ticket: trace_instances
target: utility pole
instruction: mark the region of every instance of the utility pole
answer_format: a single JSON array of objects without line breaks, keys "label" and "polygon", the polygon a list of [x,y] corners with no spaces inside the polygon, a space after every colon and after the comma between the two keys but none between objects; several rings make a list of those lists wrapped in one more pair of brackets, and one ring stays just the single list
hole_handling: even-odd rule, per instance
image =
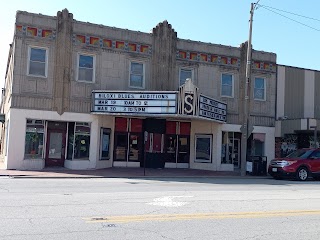
[{"label": "utility pole", "polygon": [[260,0],[255,3],[251,3],[250,17],[249,24],[249,36],[247,50],[246,76],[245,88],[243,112],[243,121],[241,129],[242,134],[241,145],[241,176],[245,176],[246,174],[247,151],[247,141],[253,129],[249,129],[250,125],[249,124],[249,111],[250,107],[249,102],[250,91],[251,75],[251,52],[252,48],[251,44],[252,38],[252,24],[254,11],[256,6]]}]

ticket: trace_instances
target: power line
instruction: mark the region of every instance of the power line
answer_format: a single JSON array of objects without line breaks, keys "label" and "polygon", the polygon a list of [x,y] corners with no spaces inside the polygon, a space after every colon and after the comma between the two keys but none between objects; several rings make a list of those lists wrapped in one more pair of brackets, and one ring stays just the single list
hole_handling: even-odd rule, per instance
[{"label": "power line", "polygon": [[304,26],[320,32],[320,29],[315,28],[303,23],[296,20],[288,17],[284,15],[270,9],[269,9],[262,5],[258,5],[261,7],[272,12],[281,16],[295,22]]},{"label": "power line", "polygon": [[269,8],[279,11],[294,15],[305,18],[316,21],[319,21],[320,23],[320,19],[316,19],[316,18],[309,17],[302,15],[286,11],[272,7],[264,5],[258,4],[260,6],[265,8]]}]

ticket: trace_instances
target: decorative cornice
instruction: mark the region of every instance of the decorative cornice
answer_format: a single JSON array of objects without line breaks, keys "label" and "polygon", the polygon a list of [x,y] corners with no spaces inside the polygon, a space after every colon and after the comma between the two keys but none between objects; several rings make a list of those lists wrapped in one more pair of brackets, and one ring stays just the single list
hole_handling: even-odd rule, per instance
[{"label": "decorative cornice", "polygon": [[276,72],[276,67],[277,67],[276,63],[266,62],[253,60],[252,63],[252,69],[256,70],[260,70],[272,72]]},{"label": "decorative cornice", "polygon": [[[176,54],[176,58],[180,60],[190,61],[194,62],[205,63],[214,64],[224,66],[229,66],[239,68],[240,66],[240,58],[234,57],[226,56],[210,53],[206,53],[193,51],[181,50],[177,50]],[[271,72],[276,72],[276,63],[259,61],[254,60],[252,64],[252,69],[257,70],[261,70]]]},{"label": "decorative cornice", "polygon": [[79,34],[73,34],[73,42],[75,45],[79,45],[94,46],[100,48],[118,50],[142,54],[151,55],[152,53],[152,49],[151,45],[143,44],[134,42],[130,42],[121,40],[117,40],[108,38],[103,38],[94,36],[90,36]]},{"label": "decorative cornice", "polygon": [[221,65],[237,67],[237,69],[240,65],[240,59],[235,57],[231,57],[214,54],[208,53],[199,52],[182,50],[177,50],[176,54],[176,58],[182,60],[192,61],[197,62],[207,63]]},{"label": "decorative cornice", "polygon": [[44,38],[52,40],[54,40],[56,36],[56,31],[52,29],[44,29],[30,26],[26,26],[17,24],[15,34],[18,36],[26,36],[31,37]]}]

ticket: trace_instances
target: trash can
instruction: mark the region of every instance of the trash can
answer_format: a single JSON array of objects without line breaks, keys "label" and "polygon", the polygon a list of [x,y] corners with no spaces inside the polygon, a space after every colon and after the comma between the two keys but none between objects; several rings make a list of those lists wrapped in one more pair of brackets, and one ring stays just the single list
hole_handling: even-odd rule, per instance
[{"label": "trash can", "polygon": [[254,176],[266,176],[267,174],[267,157],[265,156],[251,156],[247,161],[247,173]]}]

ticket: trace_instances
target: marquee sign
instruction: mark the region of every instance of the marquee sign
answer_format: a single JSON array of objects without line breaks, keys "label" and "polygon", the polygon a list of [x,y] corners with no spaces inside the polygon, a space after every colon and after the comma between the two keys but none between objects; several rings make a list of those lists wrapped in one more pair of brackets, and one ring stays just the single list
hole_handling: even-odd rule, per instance
[{"label": "marquee sign", "polygon": [[163,91],[159,92],[113,92],[97,91],[93,91],[92,94],[93,101],[92,108],[92,112],[114,113],[135,114],[176,114],[177,112],[176,108],[177,102],[177,92],[167,92]]},{"label": "marquee sign", "polygon": [[199,103],[199,116],[206,118],[207,118],[224,122],[226,122],[227,112],[227,105],[224,103],[213,99],[206,96],[200,94]]}]

